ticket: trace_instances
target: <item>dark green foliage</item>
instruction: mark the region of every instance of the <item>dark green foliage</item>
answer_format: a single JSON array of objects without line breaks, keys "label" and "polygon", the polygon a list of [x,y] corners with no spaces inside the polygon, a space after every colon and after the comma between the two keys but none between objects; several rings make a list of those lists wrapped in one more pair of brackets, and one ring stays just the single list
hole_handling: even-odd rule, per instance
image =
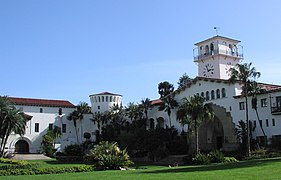
[{"label": "dark green foliage", "polygon": [[192,80],[185,72],[179,79],[177,83],[178,85],[178,89],[182,88],[183,87],[187,84],[192,82],[193,78]]},{"label": "dark green foliage", "polygon": [[271,158],[276,157],[280,157],[281,155],[281,153],[277,151],[271,151],[263,149],[258,149],[256,150],[251,152],[251,156],[249,157],[244,158],[247,160],[256,159]]},{"label": "dark green foliage", "polygon": [[16,169],[0,170],[0,176],[4,176],[19,175],[26,175],[45,174],[55,174],[66,173],[85,172],[90,172],[94,170],[92,166],[87,165],[83,165],[83,166],[64,167],[43,167],[39,168],[21,169]]},{"label": "dark green foliage", "polygon": [[213,151],[208,154],[208,158],[209,158],[211,163],[220,163],[224,162],[224,154],[221,152],[217,150],[216,150],[214,151]]},{"label": "dark green foliage", "polygon": [[64,150],[63,151],[66,156],[83,156],[85,155],[81,146],[77,144],[74,144],[66,146]]},{"label": "dark green foliage", "polygon": [[26,175],[45,174],[52,174],[65,173],[84,172],[88,172],[93,171],[93,167],[91,166],[86,165],[69,167],[39,167],[39,163],[30,163],[26,161],[20,160],[15,160],[0,158],[0,163],[10,164],[12,165],[6,165],[0,166],[0,176],[20,175]]},{"label": "dark green foliage", "polygon": [[85,161],[89,164],[94,165],[94,167],[98,170],[108,170],[106,169],[116,170],[120,168],[120,167],[125,168],[134,163],[130,160],[129,159],[129,155],[128,155],[126,150],[121,150],[117,145],[117,143],[104,142],[100,142],[100,144],[98,145],[85,156]]},{"label": "dark green foliage", "polygon": [[166,81],[162,82],[161,81],[158,85],[158,92],[160,96],[160,98],[162,98],[168,95],[174,91],[174,87],[173,84],[170,83]]},{"label": "dark green foliage", "polygon": [[206,165],[211,163],[211,162],[208,156],[204,154],[201,154],[200,152],[198,153],[197,153],[195,157],[193,159],[193,163],[197,165]]},{"label": "dark green foliage", "polygon": [[52,157],[56,150],[54,147],[55,147],[55,140],[61,136],[62,135],[61,128],[57,126],[56,127],[55,125],[53,130],[48,130],[46,134],[44,135],[43,136],[42,141],[41,143],[43,152],[48,156]]},{"label": "dark green foliage", "polygon": [[1,138],[0,147],[0,156],[3,157],[4,155],[5,147],[8,139],[11,133],[13,132],[16,134],[22,135],[25,133],[26,119],[24,113],[17,109],[16,108],[13,103],[11,103],[8,97],[4,96],[0,96],[0,140]]},{"label": "dark green foliage", "polygon": [[55,151],[54,146],[53,148],[53,143],[54,139],[50,136],[51,135],[45,134],[42,139],[42,144],[41,142],[43,152],[48,156],[51,157]]}]

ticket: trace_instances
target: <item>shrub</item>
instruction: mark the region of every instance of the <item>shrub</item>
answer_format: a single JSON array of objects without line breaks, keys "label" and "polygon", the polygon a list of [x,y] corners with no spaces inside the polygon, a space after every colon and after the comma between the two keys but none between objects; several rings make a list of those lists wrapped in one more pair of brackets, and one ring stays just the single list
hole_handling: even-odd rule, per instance
[{"label": "shrub", "polygon": [[192,160],[194,164],[199,165],[203,165],[210,164],[210,160],[207,155],[199,153],[192,159]]},{"label": "shrub", "polygon": [[82,166],[64,167],[43,167],[39,168],[23,169],[16,169],[0,170],[0,176],[21,175],[25,175],[44,174],[54,174],[65,173],[84,172],[88,172],[93,171],[93,167],[88,165],[84,165]]},{"label": "shrub", "polygon": [[129,157],[126,150],[120,150],[120,149],[117,145],[117,143],[112,143],[105,141],[107,142],[102,142],[89,152],[85,157],[85,161],[90,164],[94,165],[97,170],[101,170],[110,169],[115,170],[121,168],[119,167],[126,168],[133,163],[129,158]]},{"label": "shrub", "polygon": [[66,146],[64,150],[65,155],[68,156],[84,156],[84,153],[81,146],[77,144],[71,144],[73,145]]},{"label": "shrub", "polygon": [[240,162],[234,157],[224,157],[224,162],[227,163],[236,162]]},{"label": "shrub", "polygon": [[224,162],[224,154],[221,152],[217,150],[216,150],[214,151],[213,151],[208,154],[208,158],[209,158],[211,163],[220,163]]}]

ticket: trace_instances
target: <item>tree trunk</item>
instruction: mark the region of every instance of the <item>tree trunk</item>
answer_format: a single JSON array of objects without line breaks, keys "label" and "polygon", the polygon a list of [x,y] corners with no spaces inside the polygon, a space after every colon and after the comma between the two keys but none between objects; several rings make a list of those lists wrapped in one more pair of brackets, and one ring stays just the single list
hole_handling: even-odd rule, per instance
[{"label": "tree trunk", "polygon": [[248,157],[251,156],[250,145],[250,129],[249,124],[248,109],[248,100],[247,95],[248,97],[247,88],[247,81],[245,84],[245,92],[246,108],[246,115],[247,131],[247,149],[246,154]]},{"label": "tree trunk", "polygon": [[169,119],[170,127],[171,129],[171,118],[169,114]]},{"label": "tree trunk", "polygon": [[195,119],[195,138],[196,142],[195,146],[196,154],[200,153],[199,152],[199,143],[198,132],[197,123],[197,119]]}]

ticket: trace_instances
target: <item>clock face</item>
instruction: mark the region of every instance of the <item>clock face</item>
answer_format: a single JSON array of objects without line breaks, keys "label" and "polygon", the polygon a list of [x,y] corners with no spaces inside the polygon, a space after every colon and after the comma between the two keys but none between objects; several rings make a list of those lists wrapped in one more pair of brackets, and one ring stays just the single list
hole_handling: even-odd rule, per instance
[{"label": "clock face", "polygon": [[212,77],[214,74],[214,69],[213,65],[212,65],[208,63],[204,66],[203,71],[203,76],[209,78],[207,77]]},{"label": "clock face", "polygon": [[232,67],[232,63],[231,62],[227,62],[226,66],[225,67],[225,72],[229,77],[231,75],[231,71],[230,68]]}]

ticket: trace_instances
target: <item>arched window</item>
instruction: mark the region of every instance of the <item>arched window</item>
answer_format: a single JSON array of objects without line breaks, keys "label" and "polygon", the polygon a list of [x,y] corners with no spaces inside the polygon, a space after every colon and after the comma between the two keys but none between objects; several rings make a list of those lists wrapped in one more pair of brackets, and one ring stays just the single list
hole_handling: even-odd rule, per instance
[{"label": "arched window", "polygon": [[113,98],[113,102],[116,102],[116,97],[114,96]]},{"label": "arched window", "polygon": [[211,92],[211,98],[212,100],[215,99],[215,93],[213,89]]},{"label": "arched window", "polygon": [[104,96],[102,96],[102,102],[104,102]]},{"label": "arched window", "polygon": [[222,88],[222,98],[226,97],[226,93],[225,88]]},{"label": "arched window", "polygon": [[217,99],[221,98],[220,97],[220,91],[221,90],[217,89],[216,92]]},{"label": "arched window", "polygon": [[199,93],[195,94],[198,96],[199,96]]},{"label": "arched window", "polygon": [[159,117],[158,119],[157,117],[157,127],[160,128],[164,128],[164,118],[163,117]]},{"label": "arched window", "polygon": [[209,46],[207,44],[205,47],[205,51],[204,55],[208,55],[209,53]]},{"label": "arched window", "polygon": [[208,90],[206,93],[206,101],[208,101],[210,99],[209,92]]},{"label": "arched window", "polygon": [[214,44],[212,43],[211,42],[210,47],[211,55],[214,55]]},{"label": "arched window", "polygon": [[98,102],[102,101],[100,100],[100,96],[98,96]]},{"label": "arched window", "polygon": [[58,114],[61,115],[62,115],[62,108],[59,108]]},{"label": "arched window", "polygon": [[108,102],[108,96],[106,96],[106,102]]},{"label": "arched window", "polygon": [[154,119],[151,118],[150,121],[150,126],[149,124],[150,128],[150,129],[154,129],[155,126]]},{"label": "arched window", "polygon": [[112,96],[110,96],[110,102],[112,102]]},{"label": "arched window", "polygon": [[201,92],[201,96],[204,97],[204,92]]}]

